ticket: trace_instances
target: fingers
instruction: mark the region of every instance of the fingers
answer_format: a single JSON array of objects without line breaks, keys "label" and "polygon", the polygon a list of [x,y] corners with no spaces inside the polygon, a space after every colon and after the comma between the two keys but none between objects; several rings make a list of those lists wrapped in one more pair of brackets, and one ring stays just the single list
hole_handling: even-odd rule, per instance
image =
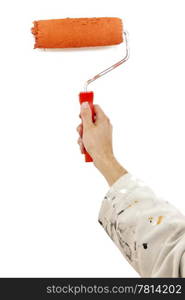
[{"label": "fingers", "polygon": [[83,102],[81,105],[81,113],[80,113],[83,124],[84,129],[91,127],[93,125],[92,116],[91,110],[89,105],[88,102]]},{"label": "fingers", "polygon": [[76,129],[80,136],[77,141],[78,145],[79,143],[81,153],[83,154],[84,153],[84,149],[85,149],[83,144],[82,137],[83,128],[82,124],[79,124]]},{"label": "fingers", "polygon": [[81,138],[80,136],[77,141],[78,145],[79,143],[81,153],[83,154],[85,149]]},{"label": "fingers", "polygon": [[105,115],[105,113],[104,112],[99,105],[94,105],[94,109],[96,116],[96,123],[102,120],[107,119],[109,118]]},{"label": "fingers", "polygon": [[76,129],[80,136],[81,137],[82,137],[83,129],[83,128],[82,124],[79,124]]},{"label": "fingers", "polygon": [[77,141],[77,142],[80,147],[80,151],[83,155],[84,153],[85,148],[82,140],[83,126],[82,124],[79,124],[76,129],[77,133],[78,132],[80,136]]}]

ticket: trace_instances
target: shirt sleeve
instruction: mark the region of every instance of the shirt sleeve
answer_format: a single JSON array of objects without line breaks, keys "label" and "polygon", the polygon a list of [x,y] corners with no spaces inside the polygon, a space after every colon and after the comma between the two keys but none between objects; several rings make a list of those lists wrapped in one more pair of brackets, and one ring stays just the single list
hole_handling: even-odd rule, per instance
[{"label": "shirt sleeve", "polygon": [[107,193],[103,200],[99,214],[99,222],[104,228],[107,233],[120,250],[124,256],[138,273],[143,277],[185,277],[185,217],[177,209],[167,202],[158,198],[151,189],[138,179],[134,178],[131,174],[127,173],[120,178],[115,182]]}]

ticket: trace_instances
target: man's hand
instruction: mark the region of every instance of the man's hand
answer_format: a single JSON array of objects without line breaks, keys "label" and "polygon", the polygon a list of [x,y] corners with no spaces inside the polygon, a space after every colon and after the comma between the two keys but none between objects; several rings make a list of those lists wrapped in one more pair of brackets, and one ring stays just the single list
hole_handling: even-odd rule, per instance
[{"label": "man's hand", "polygon": [[82,120],[83,127],[81,123],[77,128],[79,135],[78,144],[80,145],[80,149],[83,154],[84,150],[84,147],[93,159],[95,165],[105,177],[110,185],[111,185],[122,175],[126,173],[126,171],[116,160],[113,153],[112,140],[112,126],[108,118],[103,111],[98,105],[94,105],[95,117],[95,121],[93,124],[91,112],[88,102],[84,102],[81,106],[81,111],[80,115]]}]

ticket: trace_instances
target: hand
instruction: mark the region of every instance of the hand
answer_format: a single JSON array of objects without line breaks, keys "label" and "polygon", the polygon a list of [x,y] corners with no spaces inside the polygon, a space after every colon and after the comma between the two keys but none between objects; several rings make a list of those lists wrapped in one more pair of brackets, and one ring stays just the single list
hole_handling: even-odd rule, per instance
[{"label": "hand", "polygon": [[84,149],[86,149],[93,159],[95,165],[105,177],[111,186],[119,177],[127,172],[117,161],[114,156],[113,152],[112,141],[112,126],[108,118],[103,111],[98,105],[94,105],[95,117],[95,123],[92,122],[92,117],[90,108],[88,102],[84,102],[81,106],[81,111],[80,115],[83,123],[83,127],[81,123],[77,128],[79,135],[78,143],[80,147],[81,153],[84,153]]},{"label": "hand", "polygon": [[[80,136],[78,142],[80,146],[82,154],[84,151],[84,146],[93,159],[95,164],[99,160],[111,158],[113,156],[112,141],[112,126],[108,118],[101,109],[98,105],[94,105],[95,116],[95,124],[92,121],[91,111],[88,102],[84,102],[81,106],[81,113],[80,115],[82,119],[83,125],[81,124],[77,127],[77,131],[78,131]],[[82,130],[83,132],[83,139],[82,136]]]}]

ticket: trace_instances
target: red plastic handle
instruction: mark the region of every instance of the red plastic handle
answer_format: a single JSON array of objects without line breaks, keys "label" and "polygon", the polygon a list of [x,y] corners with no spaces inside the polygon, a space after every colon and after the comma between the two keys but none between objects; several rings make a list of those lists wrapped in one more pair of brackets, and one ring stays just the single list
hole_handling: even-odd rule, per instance
[{"label": "red plastic handle", "polygon": [[[88,102],[91,109],[92,115],[92,119],[94,123],[95,112],[94,111],[93,101],[94,95],[92,91],[88,92],[81,92],[79,95],[79,100],[81,105],[84,102]],[[84,152],[85,156],[85,162],[92,162],[93,160],[92,158],[86,150],[86,148]]]}]

